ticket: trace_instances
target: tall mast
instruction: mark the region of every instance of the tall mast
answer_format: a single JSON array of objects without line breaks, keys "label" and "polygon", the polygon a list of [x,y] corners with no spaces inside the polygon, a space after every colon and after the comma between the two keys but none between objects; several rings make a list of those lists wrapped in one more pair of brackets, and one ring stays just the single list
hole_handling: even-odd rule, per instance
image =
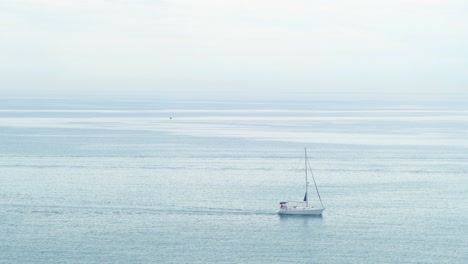
[{"label": "tall mast", "polygon": [[305,171],[306,181],[305,185],[306,189],[305,196],[304,198],[306,202],[306,206],[308,206],[308,183],[307,166],[307,156],[306,147],[305,149]]},{"label": "tall mast", "polygon": [[310,171],[314,184],[316,191],[322,207],[323,209],[323,203],[321,199],[320,192],[319,194],[318,188],[316,184],[315,178],[312,171],[312,166],[311,168],[310,163],[307,159],[307,162],[309,166]]}]

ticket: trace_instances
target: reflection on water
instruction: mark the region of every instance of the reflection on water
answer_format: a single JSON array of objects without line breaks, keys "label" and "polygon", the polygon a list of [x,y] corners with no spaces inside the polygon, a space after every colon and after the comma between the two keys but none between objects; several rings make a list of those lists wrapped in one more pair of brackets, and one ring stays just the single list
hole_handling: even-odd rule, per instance
[{"label": "reflection on water", "polygon": [[321,215],[308,215],[310,216],[302,215],[278,215],[281,224],[284,225],[288,225],[289,230],[290,229],[295,227],[299,227],[303,229],[305,231],[311,229],[315,229],[321,227],[323,223],[322,224],[323,216]]}]

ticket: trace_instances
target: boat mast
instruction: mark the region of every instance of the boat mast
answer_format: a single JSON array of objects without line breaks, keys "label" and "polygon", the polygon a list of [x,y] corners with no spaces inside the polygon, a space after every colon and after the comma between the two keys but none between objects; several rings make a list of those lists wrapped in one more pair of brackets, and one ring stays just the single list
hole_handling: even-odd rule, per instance
[{"label": "boat mast", "polygon": [[308,183],[307,166],[307,152],[305,147],[305,171],[306,181],[305,185],[306,189],[305,196],[304,198],[306,202],[306,206],[308,206]]},{"label": "boat mast", "polygon": [[307,159],[307,163],[309,164],[310,173],[311,173],[315,188],[319,199],[322,207],[323,209],[323,203],[321,199],[320,192],[319,194],[318,188],[316,183],[315,178],[312,171],[310,164],[310,163]]}]

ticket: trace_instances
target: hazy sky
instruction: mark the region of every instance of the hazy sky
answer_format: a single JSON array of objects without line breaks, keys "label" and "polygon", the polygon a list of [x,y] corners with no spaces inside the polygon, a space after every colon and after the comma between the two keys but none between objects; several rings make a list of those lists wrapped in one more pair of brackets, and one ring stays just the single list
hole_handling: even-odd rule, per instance
[{"label": "hazy sky", "polygon": [[247,0],[0,0],[0,91],[5,96],[104,96],[108,95],[169,96],[235,96],[298,97],[323,93],[335,94],[388,93],[409,93],[425,96],[461,96],[468,88],[468,1],[437,0],[351,0],[347,1],[331,0]]}]

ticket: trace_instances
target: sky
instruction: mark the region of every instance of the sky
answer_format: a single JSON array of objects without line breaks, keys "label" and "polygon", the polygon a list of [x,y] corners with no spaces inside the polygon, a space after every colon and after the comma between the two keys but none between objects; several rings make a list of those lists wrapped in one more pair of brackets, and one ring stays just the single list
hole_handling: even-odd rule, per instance
[{"label": "sky", "polygon": [[468,1],[443,0],[349,0],[247,0],[0,0],[0,93],[4,97],[106,97],[110,96],[196,98],[302,98],[326,94],[332,96],[399,96],[443,98],[460,98],[468,94]]}]

